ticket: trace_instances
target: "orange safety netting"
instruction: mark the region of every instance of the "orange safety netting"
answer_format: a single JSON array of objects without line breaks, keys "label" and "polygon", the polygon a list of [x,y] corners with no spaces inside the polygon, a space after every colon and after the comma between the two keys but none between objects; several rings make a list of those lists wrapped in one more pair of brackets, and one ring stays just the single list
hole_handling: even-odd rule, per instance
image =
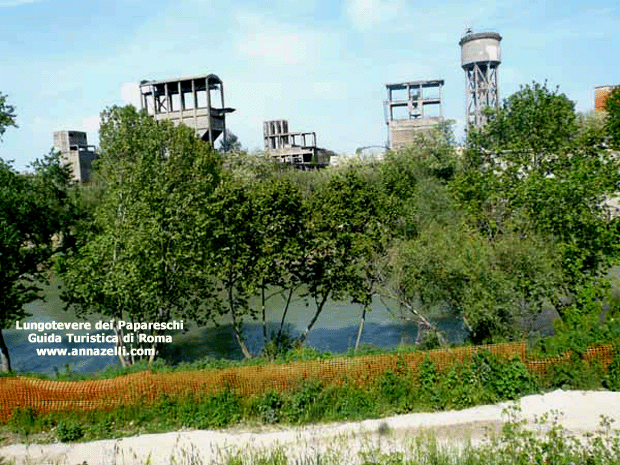
[{"label": "orange safety netting", "polygon": [[[448,370],[453,364],[462,364],[478,351],[487,350],[496,357],[506,360],[517,358],[525,363],[530,372],[545,377],[551,365],[570,360],[570,354],[543,360],[526,360],[526,342],[516,342],[481,346],[472,346],[397,354],[373,355],[350,358],[298,362],[287,364],[274,364],[183,372],[161,373],[142,372],[105,380],[77,381],[52,381],[24,377],[0,378],[0,421],[7,421],[14,409],[18,407],[28,407],[37,412],[50,412],[54,411],[108,409],[141,401],[152,401],[164,394],[171,396],[196,395],[229,389],[245,396],[265,393],[271,390],[285,392],[295,388],[303,381],[316,380],[326,384],[339,384],[345,379],[358,385],[370,385],[387,371],[398,372],[404,371],[415,373],[425,360],[429,359],[440,372]],[[611,344],[589,348],[582,358],[586,361],[596,360],[606,368],[613,359],[613,348]]]}]

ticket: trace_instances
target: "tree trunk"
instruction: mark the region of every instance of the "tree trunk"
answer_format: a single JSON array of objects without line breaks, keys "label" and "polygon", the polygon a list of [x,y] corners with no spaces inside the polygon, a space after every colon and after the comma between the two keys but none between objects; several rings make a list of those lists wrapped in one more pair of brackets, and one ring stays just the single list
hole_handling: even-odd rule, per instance
[{"label": "tree trunk", "polygon": [[266,347],[267,343],[267,331],[266,316],[265,287],[265,283],[263,278],[262,282],[261,291],[261,295],[262,317],[263,332],[264,342],[264,347]]},{"label": "tree trunk", "polygon": [[0,331],[0,372],[12,372],[11,368],[10,359],[8,348],[5,343],[1,328]]},{"label": "tree trunk", "polygon": [[277,337],[277,343],[279,347],[279,343],[280,345],[283,329],[283,327],[289,307],[292,296],[294,289],[292,286],[289,291],[289,293],[285,307],[283,311],[283,312],[279,329]]},{"label": "tree trunk", "polygon": [[149,361],[148,362],[149,366],[152,364],[156,357],[158,351],[159,343],[157,342],[153,342],[151,346],[152,351],[149,357]]},{"label": "tree trunk", "polygon": [[113,322],[115,334],[117,339],[116,346],[118,350],[118,355],[122,368],[125,368],[132,363],[127,361],[127,359],[122,350],[125,345],[123,340],[124,334],[122,330],[118,326],[116,319],[114,319],[114,324]]},{"label": "tree trunk", "polygon": [[238,343],[246,359],[251,359],[252,355],[246,345],[244,340],[240,329],[240,325],[237,320],[237,317],[235,309],[233,291],[233,286],[229,284],[229,302],[233,324],[233,330]]},{"label": "tree trunk", "polygon": [[323,309],[325,303],[331,291],[332,290],[328,290],[324,295],[320,303],[317,302],[317,310],[311,321],[298,340],[299,344],[303,344],[308,334],[314,325]]},{"label": "tree trunk", "polygon": [[357,351],[359,347],[361,340],[363,330],[365,322],[365,319],[367,311],[367,306],[364,306],[363,309],[361,318],[356,342],[354,351]]},{"label": "tree trunk", "polygon": [[[400,299],[394,296],[390,295],[384,295],[380,294],[380,297],[386,308],[389,308],[383,299],[385,297],[391,299],[395,301],[400,305],[406,308],[417,317],[417,320],[413,320],[417,325],[421,321],[438,334],[437,335],[440,345],[446,347],[447,343],[445,338],[442,334],[438,327],[432,323],[418,311],[413,307]],[[412,321],[412,319],[404,317],[402,314],[401,317],[406,320]]]}]

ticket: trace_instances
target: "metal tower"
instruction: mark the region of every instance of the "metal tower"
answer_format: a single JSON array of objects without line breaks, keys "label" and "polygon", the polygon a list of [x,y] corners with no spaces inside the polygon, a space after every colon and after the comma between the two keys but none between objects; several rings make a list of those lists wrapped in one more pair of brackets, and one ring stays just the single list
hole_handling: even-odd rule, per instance
[{"label": "metal tower", "polygon": [[474,33],[469,32],[458,42],[461,47],[462,66],[466,75],[466,118],[467,126],[481,127],[487,120],[482,111],[487,107],[497,108],[499,103],[498,68],[501,62],[500,42],[502,38],[499,34],[494,32]]}]

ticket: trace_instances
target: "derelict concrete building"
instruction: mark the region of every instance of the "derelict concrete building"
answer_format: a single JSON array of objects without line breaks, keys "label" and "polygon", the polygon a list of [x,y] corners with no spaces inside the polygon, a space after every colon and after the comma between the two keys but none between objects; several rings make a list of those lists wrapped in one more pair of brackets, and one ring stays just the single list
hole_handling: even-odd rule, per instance
[{"label": "derelict concrete building", "polygon": [[225,140],[226,134],[226,124],[225,117],[227,113],[231,113],[235,110],[224,106],[224,97],[223,84],[220,78],[212,74],[162,80],[144,81],[140,82],[141,106],[157,120],[169,120],[176,124],[182,123],[193,128],[201,139],[209,142],[213,145],[216,139],[222,134]]},{"label": "derelict concrete building", "polygon": [[473,33],[469,31],[460,41],[462,67],[466,75],[466,127],[472,126],[481,127],[486,121],[483,111],[486,107],[498,108],[500,100],[498,78],[498,68],[501,63],[500,34],[493,32]]},{"label": "derelict concrete building", "polygon": [[404,146],[413,141],[417,132],[433,127],[443,120],[442,91],[444,80],[420,80],[418,81],[406,82],[386,85],[387,91],[387,98],[385,102],[386,122],[388,126],[389,149],[395,149]]},{"label": "derelict concrete building", "polygon": [[91,168],[93,160],[97,157],[94,146],[89,146],[87,142],[87,133],[78,131],[59,131],[54,133],[54,147],[61,152],[61,156],[64,163],[70,166],[72,171],[72,178],[74,182],[86,183],[91,181]]},{"label": "derelict concrete building", "polygon": [[322,167],[329,164],[329,157],[324,150],[317,147],[315,132],[290,132],[288,126],[288,120],[272,120],[263,122],[264,147],[267,155],[274,158],[283,163],[292,164],[302,169],[306,169]]}]

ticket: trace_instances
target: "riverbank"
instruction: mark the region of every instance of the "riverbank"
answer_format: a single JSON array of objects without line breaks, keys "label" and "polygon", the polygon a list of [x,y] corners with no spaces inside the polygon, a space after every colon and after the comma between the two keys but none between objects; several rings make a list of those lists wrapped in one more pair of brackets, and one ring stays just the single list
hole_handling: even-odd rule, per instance
[{"label": "riverbank", "polygon": [[541,395],[529,395],[515,402],[506,402],[454,411],[398,415],[376,420],[295,427],[255,427],[241,426],[224,430],[179,431],[170,433],[142,435],[120,439],[68,444],[16,444],[0,448],[0,455],[7,463],[72,465],[85,462],[89,465],[142,465],[146,463],[153,465],[226,463],[226,458],[251,454],[268,454],[273,451],[284,454],[291,461],[297,460],[310,464],[315,457],[335,458],[346,464],[363,463],[364,454],[375,453],[388,454],[398,452],[407,453],[416,442],[416,438],[427,438],[430,433],[441,444],[462,449],[466,444],[479,445],[487,443],[490,433],[498,433],[504,423],[510,419],[505,411],[515,404],[520,406],[519,418],[526,420],[528,429],[543,432],[549,430],[551,424],[541,425],[534,422],[546,413],[561,412],[558,422],[567,434],[583,436],[601,430],[601,417],[606,416],[613,429],[620,426],[620,392],[596,391],[566,391],[558,390]]}]

